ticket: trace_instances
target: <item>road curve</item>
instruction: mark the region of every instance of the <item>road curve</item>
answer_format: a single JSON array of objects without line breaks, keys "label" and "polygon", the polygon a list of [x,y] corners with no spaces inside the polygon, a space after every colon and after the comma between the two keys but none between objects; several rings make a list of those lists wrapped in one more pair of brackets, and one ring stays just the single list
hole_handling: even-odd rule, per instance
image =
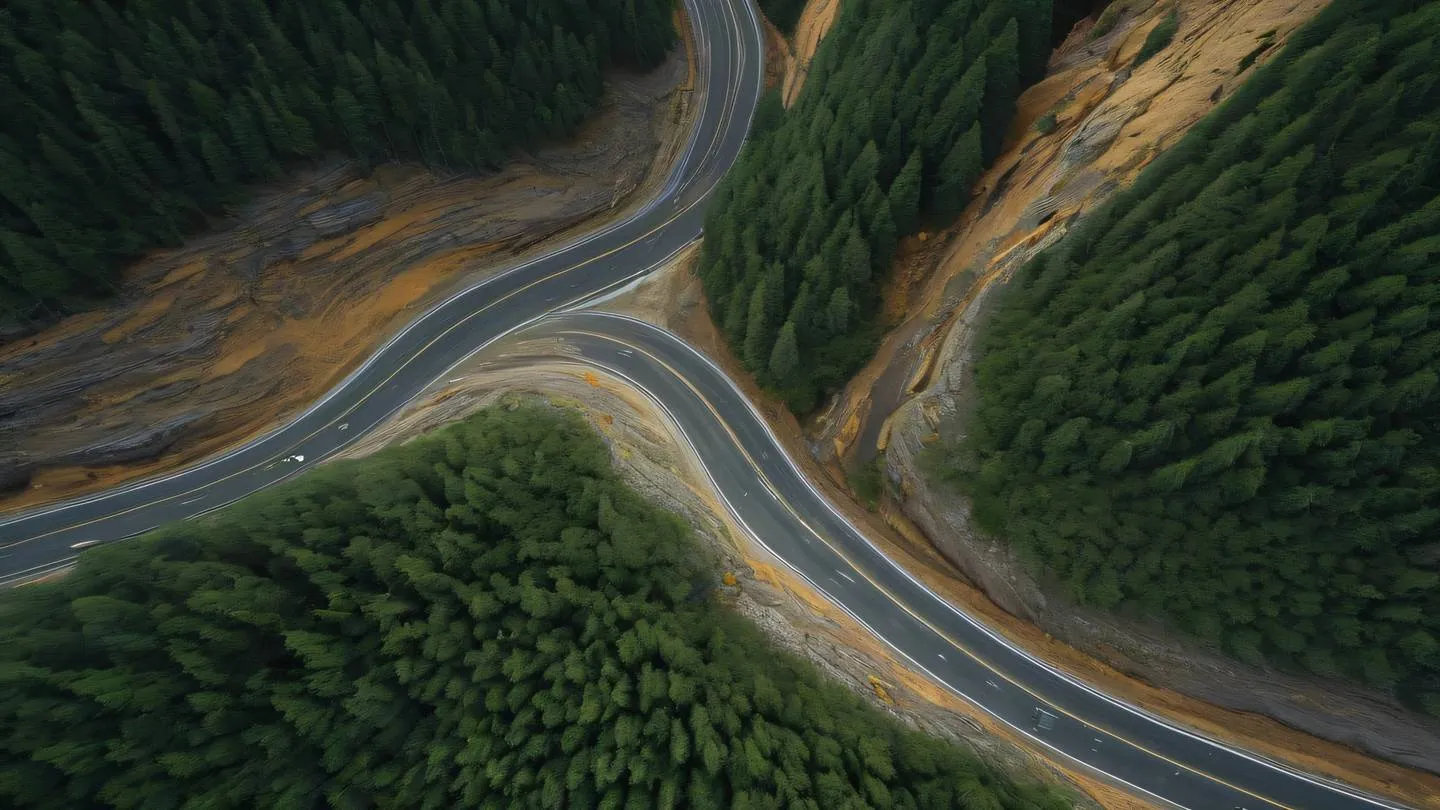
[{"label": "road curve", "polygon": [[[559,337],[571,353],[628,381],[655,401],[706,464],[706,472],[739,521],[791,568],[918,668],[1041,746],[1164,803],[1195,810],[1328,810],[1399,807],[1287,769],[1183,731],[1046,666],[930,591],[884,556],[806,480],[738,388],[708,359],[669,333],[621,316],[573,311],[577,305],[629,284],[699,237],[705,200],[739,153],[762,87],[763,42],[759,20],[750,0],[685,0],[696,35],[700,115],[686,149],[662,192],[627,219],[503,272],[440,303],[401,330],[331,392],[286,425],[243,446],[177,472],[0,520],[0,585],[13,585],[70,565],[84,546],[135,536],[166,522],[195,517],[300,473],[372,430],[456,364],[502,335],[526,328]],[[1039,706],[1056,716],[1052,728],[1040,728],[1032,721]]]}]

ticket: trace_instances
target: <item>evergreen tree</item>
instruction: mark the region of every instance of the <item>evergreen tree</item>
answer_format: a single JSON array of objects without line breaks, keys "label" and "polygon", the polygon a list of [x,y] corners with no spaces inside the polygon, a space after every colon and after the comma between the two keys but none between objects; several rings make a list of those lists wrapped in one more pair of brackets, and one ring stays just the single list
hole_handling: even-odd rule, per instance
[{"label": "evergreen tree", "polygon": [[1018,49],[1019,27],[1012,19],[985,52],[985,102],[981,108],[980,123],[983,160],[986,164],[999,155],[1006,131],[1014,114],[1014,101],[1019,91],[1021,54]]},{"label": "evergreen tree", "polygon": [[803,13],[806,4],[804,0],[762,0],[758,3],[768,19],[784,34],[788,36],[794,32],[795,27]]},{"label": "evergreen tree", "polygon": [[768,285],[761,283],[755,285],[750,297],[743,348],[743,357],[749,365],[758,365],[762,358],[768,356],[772,343],[770,313],[772,306],[768,300]]},{"label": "evergreen tree", "polygon": [[871,259],[869,246],[861,234],[858,226],[852,225],[848,233],[842,252],[842,268],[843,276],[852,287],[862,286],[869,281],[871,273]]},{"label": "evergreen tree", "polygon": [[848,327],[852,307],[847,288],[842,286],[834,289],[826,308],[827,325],[830,332],[834,334],[844,334]]},{"label": "evergreen tree", "polygon": [[954,145],[940,165],[933,204],[935,211],[942,216],[958,216],[964,209],[968,201],[970,190],[984,168],[981,124],[974,124]]},{"label": "evergreen tree", "polygon": [[892,219],[898,233],[910,233],[916,228],[920,209],[921,173],[924,159],[918,149],[912,152],[891,186],[888,197],[891,207]]}]

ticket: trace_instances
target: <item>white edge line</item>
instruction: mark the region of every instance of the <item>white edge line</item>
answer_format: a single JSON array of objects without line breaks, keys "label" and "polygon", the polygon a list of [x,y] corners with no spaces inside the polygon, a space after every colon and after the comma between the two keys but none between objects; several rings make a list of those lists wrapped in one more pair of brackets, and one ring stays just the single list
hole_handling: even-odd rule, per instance
[{"label": "white edge line", "polygon": [[[499,340],[514,335],[550,314],[546,313],[534,317],[484,342],[443,371],[420,389],[420,394],[449,374],[452,369]],[[365,437],[368,431],[359,431],[346,442],[317,457],[308,465],[294,467],[290,472],[265,484],[261,489],[267,489],[311,470]],[[63,560],[40,564],[0,579],[0,587],[32,580],[45,574],[49,570],[22,576],[35,570],[62,563],[73,563],[80,555],[73,555]],[[207,506],[202,510],[178,519],[172,522],[195,520],[225,508],[259,491],[253,490],[237,497]],[[403,400],[376,420],[370,429],[378,428],[400,411],[415,401],[419,394],[414,397]],[[118,541],[151,531],[160,526],[156,526],[139,532],[135,532],[115,540]]]},{"label": "white edge line", "polygon": [[[655,197],[644,207],[629,217],[608,227],[495,275],[479,281],[472,286],[458,292],[428,309],[378,348],[367,359],[321,398],[288,422],[250,441],[223,454],[180,469],[159,478],[143,480],[123,487],[72,501],[18,513],[0,520],[0,527],[23,520],[88,504],[166,482],[180,476],[194,473],[254,448],[301,421],[350,385],[357,376],[376,361],[387,348],[440,309],[467,294],[516,271],[571,250],[634,222],[667,199],[671,190]],[[447,372],[499,339],[515,333],[550,315],[579,308],[572,302],[561,307],[538,315],[485,342],[447,368]],[[698,233],[660,262],[617,281],[628,286],[637,283],[644,276],[671,260],[699,237]],[[679,171],[690,158],[695,146],[701,140],[698,126],[692,130],[685,156],[672,173],[666,189],[672,189],[683,174]],[[317,459],[310,465],[296,468],[295,472],[268,483],[267,487],[288,479],[339,452],[361,437],[362,432],[358,432],[353,440],[337,447]],[[230,505],[241,499],[243,496],[215,504],[182,520],[191,520]],[[752,44],[764,45],[759,36],[759,23],[752,6],[746,2],[747,13],[755,27],[751,32],[757,36]],[[723,179],[723,174],[707,188],[697,203],[686,206],[682,213],[702,201],[711,194]],[[607,299],[619,293],[604,295],[606,287],[581,299],[581,306],[593,305],[588,299],[600,294]],[[377,426],[411,402],[413,398],[400,403],[377,422]],[[692,18],[703,31],[703,15],[692,7]],[[757,62],[756,76],[763,82],[763,60]],[[746,132],[753,119],[753,107],[746,121]],[[729,93],[737,88],[727,83],[725,92]],[[433,385],[436,380],[431,380],[421,391]],[[708,80],[704,86],[706,94],[710,89]],[[708,76],[708,63],[702,62]],[[740,65],[746,60],[742,53]],[[720,140],[712,139],[712,146]],[[689,5],[696,0],[685,0]],[[741,41],[737,34],[735,42]]]},{"label": "white edge line", "polygon": [[6,575],[4,579],[0,579],[0,586],[27,581],[46,574],[52,570],[72,563],[78,558],[78,554],[60,559],[38,564],[26,569]]}]

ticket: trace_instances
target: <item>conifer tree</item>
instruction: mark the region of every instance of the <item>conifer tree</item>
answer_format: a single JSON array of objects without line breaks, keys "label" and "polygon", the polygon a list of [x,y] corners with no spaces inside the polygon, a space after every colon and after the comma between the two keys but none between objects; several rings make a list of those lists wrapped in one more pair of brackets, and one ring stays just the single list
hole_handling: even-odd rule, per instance
[{"label": "conifer tree", "polygon": [[848,327],[852,307],[847,288],[842,286],[834,289],[826,308],[826,313],[828,328],[831,334],[844,334]]},{"label": "conifer tree", "polygon": [[916,227],[920,208],[921,176],[923,161],[922,153],[917,149],[911,153],[891,187],[888,196],[893,221],[898,233],[911,233]]},{"label": "conifer tree", "polygon": [[871,273],[871,259],[869,246],[860,232],[858,225],[852,225],[845,241],[842,253],[842,268],[843,276],[851,286],[860,286],[869,281]]},{"label": "conifer tree", "polygon": [[769,312],[771,305],[767,299],[768,287],[764,282],[755,285],[750,296],[743,347],[743,356],[748,364],[757,365],[769,354],[772,340]]},{"label": "conifer tree", "polygon": [[956,216],[965,209],[973,182],[978,178],[983,167],[983,142],[981,124],[977,123],[970,128],[954,145],[939,166],[933,206],[938,214],[944,216]]}]

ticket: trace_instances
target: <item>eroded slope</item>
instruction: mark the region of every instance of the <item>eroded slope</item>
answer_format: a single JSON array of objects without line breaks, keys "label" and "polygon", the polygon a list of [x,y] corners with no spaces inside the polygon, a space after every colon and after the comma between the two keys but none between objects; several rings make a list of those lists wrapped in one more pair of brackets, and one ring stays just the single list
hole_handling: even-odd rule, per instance
[{"label": "eroded slope", "polygon": [[602,109],[574,140],[537,151],[489,177],[444,177],[410,166],[388,166],[361,180],[350,164],[332,163],[276,188],[238,213],[228,227],[131,267],[121,299],[108,308],[68,319],[41,333],[0,347],[0,489],[9,491],[0,508],[34,504],[109,486],[126,479],[175,467],[249,437],[298,411],[334,384],[391,332],[435,299],[566,233],[599,224],[637,203],[666,171],[685,134],[691,76],[685,51],[676,50],[662,67],[645,75],[612,73]]}]

